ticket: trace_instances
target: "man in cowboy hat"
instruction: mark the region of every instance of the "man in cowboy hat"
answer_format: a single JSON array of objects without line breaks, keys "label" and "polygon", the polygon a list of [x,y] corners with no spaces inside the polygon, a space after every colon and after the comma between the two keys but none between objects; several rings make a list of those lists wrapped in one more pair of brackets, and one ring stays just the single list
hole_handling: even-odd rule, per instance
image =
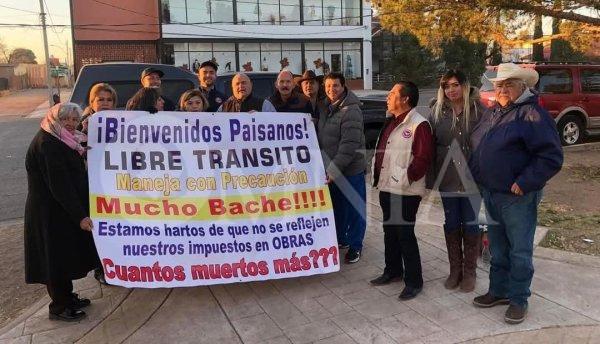
[{"label": "man in cowboy hat", "polygon": [[303,75],[294,79],[297,86],[301,88],[302,92],[310,101],[312,118],[316,120],[319,116],[319,105],[323,102],[325,98],[321,89],[322,77],[316,76],[315,72],[311,70],[308,70],[303,73]]},{"label": "man in cowboy hat", "polygon": [[311,113],[312,111],[309,100],[301,93],[297,91],[294,84],[293,75],[289,70],[282,70],[278,75],[275,84],[275,93],[267,99],[271,102],[278,112],[288,112]]},{"label": "man in cowboy hat", "polygon": [[533,242],[537,220],[537,209],[542,196],[542,190],[547,181],[560,170],[563,162],[563,154],[555,124],[549,113],[538,105],[538,97],[531,89],[538,81],[538,73],[533,69],[526,69],[512,63],[499,64],[497,77],[490,80],[494,83],[496,104],[484,114],[471,137],[474,152],[471,156],[470,167],[473,175],[481,187],[486,208],[491,218],[488,234],[490,241],[491,259],[489,291],[473,300],[474,305],[480,307],[492,307],[498,305],[509,305],[504,318],[508,324],[521,323],[526,317],[531,283],[534,271],[532,262]]}]

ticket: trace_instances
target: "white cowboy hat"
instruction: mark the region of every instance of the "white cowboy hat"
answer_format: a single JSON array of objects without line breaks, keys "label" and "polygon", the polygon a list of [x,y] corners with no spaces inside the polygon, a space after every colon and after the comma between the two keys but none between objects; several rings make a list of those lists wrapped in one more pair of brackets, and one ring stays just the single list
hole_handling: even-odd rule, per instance
[{"label": "white cowboy hat", "polygon": [[507,79],[519,79],[524,81],[529,87],[533,87],[537,82],[539,78],[539,73],[532,68],[523,68],[516,64],[512,63],[503,63],[498,66],[497,73],[496,77],[488,79],[492,82],[503,81]]}]

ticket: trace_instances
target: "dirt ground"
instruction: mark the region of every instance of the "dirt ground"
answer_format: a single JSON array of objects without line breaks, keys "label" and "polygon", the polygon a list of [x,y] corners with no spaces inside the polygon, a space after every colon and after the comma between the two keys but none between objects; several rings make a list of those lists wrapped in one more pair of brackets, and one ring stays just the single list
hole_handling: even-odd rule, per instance
[{"label": "dirt ground", "polygon": [[30,285],[26,284],[24,279],[23,246],[23,222],[14,222],[16,223],[0,226],[0,262],[3,262],[0,266],[0,328],[1,328],[19,315],[24,310],[41,298],[46,292],[44,285]]},{"label": "dirt ground", "polygon": [[600,256],[600,143],[593,143],[590,150],[580,151],[571,151],[569,148],[565,149],[565,160],[562,171],[550,181],[546,187],[543,200],[538,213],[539,217],[539,224],[551,228],[541,246],[549,247],[586,254]]},{"label": "dirt ground", "polygon": [[6,96],[0,97],[0,120],[8,120],[20,118],[27,115],[37,108],[43,102],[48,99],[48,94],[47,89],[26,89],[28,90],[16,91]]}]

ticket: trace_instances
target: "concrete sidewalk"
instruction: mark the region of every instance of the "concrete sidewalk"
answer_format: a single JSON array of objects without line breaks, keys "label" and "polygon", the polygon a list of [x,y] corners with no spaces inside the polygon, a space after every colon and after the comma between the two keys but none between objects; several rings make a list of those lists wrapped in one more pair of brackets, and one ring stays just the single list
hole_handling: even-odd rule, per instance
[{"label": "concrete sidewalk", "polygon": [[405,302],[398,301],[397,297],[403,286],[402,282],[380,287],[371,286],[368,281],[383,271],[383,237],[380,212],[375,192],[369,195],[369,220],[362,260],[357,264],[343,265],[338,273],[299,278],[203,287],[167,289],[128,289],[117,287],[102,287],[91,277],[78,281],[76,287],[80,294],[93,300],[85,320],[72,324],[47,320],[47,296],[19,318],[0,331],[0,343],[252,343],[495,343],[600,343],[600,258],[591,257],[542,248],[536,248],[536,271],[528,318],[520,325],[508,325],[503,322],[504,307],[477,309],[470,304],[474,296],[487,291],[488,282],[486,267],[480,262],[476,291],[471,293],[446,290],[443,286],[448,267],[442,228],[442,211],[435,203],[423,202],[419,213],[418,232],[425,283],[423,292],[415,299]]}]

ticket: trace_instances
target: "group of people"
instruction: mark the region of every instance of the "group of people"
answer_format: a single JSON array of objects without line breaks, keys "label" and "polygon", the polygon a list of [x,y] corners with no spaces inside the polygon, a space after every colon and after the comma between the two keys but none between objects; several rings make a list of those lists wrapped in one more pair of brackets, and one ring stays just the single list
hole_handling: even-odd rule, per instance
[{"label": "group of people", "polygon": [[[491,254],[490,285],[488,293],[473,300],[479,308],[510,304],[504,319],[510,323],[520,323],[525,317],[533,272],[532,255],[537,209],[545,183],[562,167],[562,151],[553,120],[538,104],[536,94],[531,88],[537,81],[537,72],[509,64],[500,64],[494,84],[497,104],[488,110],[480,103],[478,93],[461,71],[449,70],[441,78],[437,98],[432,101],[430,114],[421,114],[416,110],[419,100],[419,88],[410,81],[399,81],[388,93],[386,120],[378,138],[371,168],[373,187],[378,190],[383,219],[385,268],[382,274],[370,282],[376,286],[404,280],[404,287],[399,296],[402,301],[416,297],[423,288],[421,261],[415,230],[416,217],[422,198],[429,188],[440,192],[445,216],[444,231],[448,253],[450,273],[444,283],[445,288],[469,292],[475,289],[477,261],[480,245],[480,207],[483,202],[487,211]],[[50,109],[28,151],[26,160],[29,188],[25,217],[26,281],[46,284],[50,298],[50,318],[71,321],[86,316],[82,309],[91,302],[74,294],[72,280],[82,277],[95,268],[98,281],[104,281],[91,233],[93,227],[89,216],[85,137],[89,117],[97,112],[116,108],[118,95],[110,85],[100,82],[90,90],[88,107],[83,111],[75,104],[58,104]],[[162,71],[154,68],[145,69],[141,75],[141,88],[127,103],[126,110],[206,112],[283,112],[310,113],[315,124],[334,211],[338,244],[348,264],[357,263],[361,258],[366,227],[366,155],[363,117],[360,100],[346,85],[345,77],[337,72],[318,78],[311,69],[296,77],[287,69],[280,72],[275,83],[276,92],[266,99],[254,96],[251,78],[242,73],[236,74],[231,81],[232,96],[227,98],[215,88],[217,65],[207,60],[198,67],[199,88],[183,92],[177,104],[160,94]]]},{"label": "group of people", "polygon": [[406,285],[398,297],[402,300],[412,299],[422,291],[423,283],[420,255],[414,228],[419,204],[427,188],[439,191],[445,215],[444,231],[450,272],[444,283],[445,288],[471,292],[475,289],[477,261],[480,250],[480,207],[485,204],[491,256],[488,293],[474,298],[473,305],[484,308],[507,304],[504,320],[510,324],[521,323],[526,317],[533,273],[533,242],[537,221],[537,211],[544,185],[560,170],[563,162],[563,154],[554,119],[539,104],[534,87],[540,77],[535,70],[522,68],[512,63],[499,64],[497,77],[493,79],[496,103],[489,109],[481,105],[477,91],[462,72],[450,69],[441,77],[437,97],[431,104],[430,114],[425,116],[416,111],[419,95],[417,87],[412,82],[398,82],[388,94],[388,118],[380,134],[373,162],[373,186],[378,189],[383,216],[385,267],[382,275],[371,281],[375,286],[403,279]]}]

